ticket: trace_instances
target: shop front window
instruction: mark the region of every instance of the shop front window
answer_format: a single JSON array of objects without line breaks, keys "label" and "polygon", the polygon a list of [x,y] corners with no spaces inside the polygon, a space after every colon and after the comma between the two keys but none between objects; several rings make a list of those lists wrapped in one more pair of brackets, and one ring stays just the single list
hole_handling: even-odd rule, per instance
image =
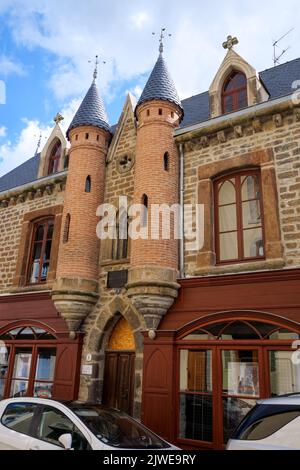
[{"label": "shop front window", "polygon": [[180,437],[187,439],[206,441],[211,442],[212,440],[213,405],[212,400],[212,356],[211,351],[207,350],[200,351],[182,350],[180,352]]},{"label": "shop front window", "polygon": [[243,418],[255,405],[258,399],[290,393],[300,393],[300,366],[293,361],[292,341],[300,339],[299,332],[283,326],[268,322],[239,318],[210,323],[186,332],[179,340],[178,346],[179,351],[178,430],[178,442],[195,445],[197,441],[200,447],[222,449]]},{"label": "shop front window", "polygon": [[47,398],[51,398],[53,392],[53,388],[56,354],[56,349],[52,344],[56,339],[52,334],[42,328],[34,326],[26,326],[13,328],[0,336],[0,398],[32,396]]}]

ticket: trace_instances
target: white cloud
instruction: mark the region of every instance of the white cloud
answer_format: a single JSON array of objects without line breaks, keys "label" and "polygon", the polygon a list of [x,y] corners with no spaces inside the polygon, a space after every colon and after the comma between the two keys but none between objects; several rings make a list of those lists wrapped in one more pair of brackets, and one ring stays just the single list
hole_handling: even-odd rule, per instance
[{"label": "white cloud", "polygon": [[148,13],[144,11],[132,15],[131,20],[134,26],[138,29],[142,29],[145,25],[150,19],[150,17]]},{"label": "white cloud", "polygon": [[[125,80],[136,79],[151,69],[157,55],[158,38],[151,35],[152,31],[159,32],[161,26],[165,27],[172,34],[172,38],[165,38],[165,52],[171,72],[182,97],[198,93],[207,89],[224,55],[221,44],[228,34],[238,35],[240,43],[236,50],[247,58],[259,71],[272,66],[272,40],[282,35],[295,24],[295,14],[299,9],[298,0],[286,0],[283,6],[282,0],[273,0],[244,2],[242,8],[239,0],[228,0],[224,2],[201,2],[194,0],[166,2],[165,0],[134,0],[127,2],[112,0],[108,3],[96,0],[89,0],[88,5],[80,0],[11,0],[5,0],[9,20],[16,43],[31,48],[41,48],[51,54],[48,65],[49,85],[56,96],[62,99],[77,95],[86,89],[91,79],[93,66],[87,61],[96,54],[102,55],[107,61],[107,65],[99,70],[102,90],[107,94],[111,94],[116,84]],[[282,44],[283,48],[290,44],[294,46],[286,53],[284,61],[300,55],[295,45],[300,43],[300,32],[298,27]]]},{"label": "white cloud", "polygon": [[25,71],[22,65],[16,60],[6,55],[2,54],[1,56],[0,54],[0,76],[4,77],[12,74],[21,75],[25,75]]},{"label": "white cloud", "polygon": [[[4,175],[34,155],[36,150],[40,134],[41,132],[41,150],[52,130],[54,126],[54,123],[42,123],[37,120],[29,120],[25,118],[23,119],[24,127],[14,142],[10,140],[0,146],[0,176]],[[79,99],[74,99],[60,111],[64,118],[61,124],[62,129],[65,133],[80,103]],[[6,130],[4,127],[0,127],[0,137],[5,135]]]},{"label": "white cloud", "polygon": [[0,138],[5,137],[7,132],[7,130],[5,126],[1,126],[0,129]]}]

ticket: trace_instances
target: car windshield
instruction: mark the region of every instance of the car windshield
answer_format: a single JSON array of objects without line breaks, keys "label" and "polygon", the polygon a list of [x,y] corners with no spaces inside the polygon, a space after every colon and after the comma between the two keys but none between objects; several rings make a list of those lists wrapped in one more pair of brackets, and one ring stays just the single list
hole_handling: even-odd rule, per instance
[{"label": "car windshield", "polygon": [[113,410],[104,409],[95,405],[82,407],[78,405],[70,409],[78,416],[95,436],[101,441],[107,445],[120,448],[145,449],[151,448],[156,449],[168,448],[169,445],[143,426],[124,413]]}]

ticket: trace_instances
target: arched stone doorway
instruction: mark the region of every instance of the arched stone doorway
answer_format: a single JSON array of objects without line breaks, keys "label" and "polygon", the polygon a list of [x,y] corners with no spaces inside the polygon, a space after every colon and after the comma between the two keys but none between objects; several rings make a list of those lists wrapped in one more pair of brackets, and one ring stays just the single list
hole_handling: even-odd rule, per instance
[{"label": "arched stone doorway", "polygon": [[104,384],[103,389],[103,403],[108,406],[119,409],[130,414],[133,414],[134,396],[135,362],[135,349],[136,351],[134,336],[133,332],[129,324],[125,318],[121,317],[117,322],[113,329],[107,344],[105,355]]}]

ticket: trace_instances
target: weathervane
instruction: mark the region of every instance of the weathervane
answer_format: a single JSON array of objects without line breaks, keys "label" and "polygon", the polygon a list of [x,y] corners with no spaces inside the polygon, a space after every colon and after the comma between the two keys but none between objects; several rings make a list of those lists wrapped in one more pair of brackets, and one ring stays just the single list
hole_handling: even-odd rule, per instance
[{"label": "weathervane", "polygon": [[[159,40],[159,51],[162,55],[163,51],[163,47],[164,48],[163,44],[163,40],[165,36],[164,34],[166,30],[166,28],[161,28],[161,30]],[[154,35],[158,33],[152,32],[152,35]],[[169,38],[171,35],[172,34],[168,34]]]},{"label": "weathervane", "polygon": [[239,42],[237,38],[238,37],[232,37],[230,34],[227,38],[227,39],[222,45],[224,49],[232,50],[230,49],[234,48],[232,47],[238,44]]},{"label": "weathervane", "polygon": [[[97,78],[98,72],[98,66],[100,62],[99,63],[98,55],[96,55],[95,58],[95,66],[93,74],[93,76],[94,82]],[[106,61],[101,61],[101,63],[106,64]],[[90,63],[93,61],[91,60],[87,61]]]}]

